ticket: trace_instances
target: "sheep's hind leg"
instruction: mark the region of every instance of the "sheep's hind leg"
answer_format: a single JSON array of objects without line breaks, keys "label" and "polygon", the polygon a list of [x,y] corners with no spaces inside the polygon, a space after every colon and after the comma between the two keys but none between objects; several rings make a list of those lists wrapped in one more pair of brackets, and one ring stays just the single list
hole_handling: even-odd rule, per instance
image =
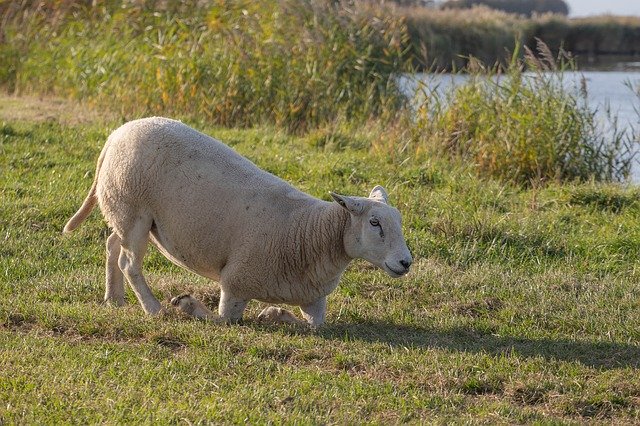
[{"label": "sheep's hind leg", "polygon": [[121,241],[118,235],[114,231],[108,238],[106,244],[106,286],[104,300],[107,303],[116,306],[120,306],[124,305],[124,276],[118,264],[118,260],[121,252]]},{"label": "sheep's hind leg", "polygon": [[121,236],[121,249],[119,259],[119,266],[126,277],[134,292],[138,300],[147,314],[155,315],[161,313],[162,307],[151,291],[142,273],[142,263],[146,250],[148,244],[149,232],[152,222],[150,218],[141,218],[125,233]]}]

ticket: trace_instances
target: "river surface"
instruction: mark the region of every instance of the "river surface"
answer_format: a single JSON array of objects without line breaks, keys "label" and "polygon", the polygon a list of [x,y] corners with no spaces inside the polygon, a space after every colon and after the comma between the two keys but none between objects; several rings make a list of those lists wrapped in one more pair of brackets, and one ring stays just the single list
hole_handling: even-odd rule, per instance
[{"label": "river surface", "polygon": [[[640,64],[634,62],[628,71],[591,71],[565,72],[563,77],[567,83],[575,84],[578,89],[583,78],[586,82],[588,107],[595,112],[599,123],[605,131],[611,131],[611,122],[607,118],[607,111],[617,119],[618,132],[625,130],[629,138],[634,137],[636,148],[636,158],[630,178],[635,183],[640,183],[640,141],[637,140],[640,133]],[[442,94],[447,93],[450,89],[467,81],[469,77],[463,74],[416,74],[415,80],[424,82],[431,88]],[[404,85],[407,95],[413,95],[418,84],[407,79]],[[567,85],[566,87],[575,87]]]}]

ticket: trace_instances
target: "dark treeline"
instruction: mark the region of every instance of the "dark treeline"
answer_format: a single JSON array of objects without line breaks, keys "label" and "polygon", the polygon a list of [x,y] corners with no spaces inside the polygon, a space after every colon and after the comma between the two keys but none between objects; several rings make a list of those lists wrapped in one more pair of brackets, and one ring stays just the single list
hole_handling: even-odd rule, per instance
[{"label": "dark treeline", "polygon": [[568,15],[569,11],[568,5],[562,0],[451,0],[443,3],[442,8],[447,9],[468,9],[477,6],[486,6],[493,9],[515,14],[524,15],[530,17],[536,14],[540,14],[551,13],[555,14]]},{"label": "dark treeline", "polygon": [[601,59],[611,56],[623,56],[632,57],[640,55],[640,18],[604,16],[576,19],[570,19],[562,15],[552,14],[541,15],[530,18],[490,9],[486,7],[477,7],[468,10],[460,9],[437,10],[423,7],[401,8],[396,11],[405,18],[417,68],[424,69],[451,70],[463,68],[471,57],[477,58],[486,64],[509,61],[511,52],[517,44],[526,45],[534,50],[538,39],[543,40],[555,53],[561,48],[577,57],[580,62],[588,60]]}]

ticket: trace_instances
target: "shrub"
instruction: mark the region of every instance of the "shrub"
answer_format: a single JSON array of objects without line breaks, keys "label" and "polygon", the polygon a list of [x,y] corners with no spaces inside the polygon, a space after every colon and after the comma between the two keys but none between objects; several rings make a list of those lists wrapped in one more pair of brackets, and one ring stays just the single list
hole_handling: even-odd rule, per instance
[{"label": "shrub", "polygon": [[427,145],[430,151],[452,159],[473,164],[479,175],[501,179],[527,185],[536,185],[550,181],[622,180],[628,176],[633,158],[631,147],[634,136],[614,125],[611,131],[607,132],[596,125],[595,113],[587,104],[585,83],[578,84],[564,78],[563,71],[572,64],[566,56],[555,59],[544,43],[539,45],[540,58],[526,48],[525,60],[528,71],[524,73],[525,63],[517,58],[517,49],[509,67],[503,70],[499,67],[488,70],[477,64],[468,68],[470,75],[469,81],[448,92],[446,99],[425,87],[425,96],[418,110],[413,135],[419,146]]}]

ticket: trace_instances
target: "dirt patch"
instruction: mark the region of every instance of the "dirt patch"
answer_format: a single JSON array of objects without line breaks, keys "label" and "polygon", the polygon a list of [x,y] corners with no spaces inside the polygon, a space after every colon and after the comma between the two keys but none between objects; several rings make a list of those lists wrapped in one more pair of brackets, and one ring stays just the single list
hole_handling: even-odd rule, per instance
[{"label": "dirt patch", "polygon": [[516,387],[509,392],[510,398],[515,402],[522,405],[536,405],[545,404],[548,400],[548,396],[549,390],[539,385],[523,385]]},{"label": "dirt patch", "polygon": [[164,347],[174,352],[181,350],[187,346],[187,343],[180,339],[176,337],[167,335],[155,335],[157,336],[152,336],[149,340],[154,343],[162,347]]},{"label": "dirt patch", "polygon": [[84,104],[60,98],[44,96],[15,96],[0,92],[0,121],[18,121],[41,122],[52,121],[67,125],[74,125],[88,123],[103,123],[117,120],[117,115],[111,112],[106,112],[88,104]]},{"label": "dirt patch", "polygon": [[490,297],[478,301],[474,301],[467,303],[462,303],[454,307],[455,312],[461,315],[469,316],[475,318],[491,314],[493,312],[499,311],[504,305],[500,299],[495,297]]},{"label": "dirt patch", "polygon": [[0,319],[0,329],[4,328],[5,329],[13,331],[28,331],[35,325],[36,321],[34,318],[27,317],[19,313],[10,313],[4,320]]}]

